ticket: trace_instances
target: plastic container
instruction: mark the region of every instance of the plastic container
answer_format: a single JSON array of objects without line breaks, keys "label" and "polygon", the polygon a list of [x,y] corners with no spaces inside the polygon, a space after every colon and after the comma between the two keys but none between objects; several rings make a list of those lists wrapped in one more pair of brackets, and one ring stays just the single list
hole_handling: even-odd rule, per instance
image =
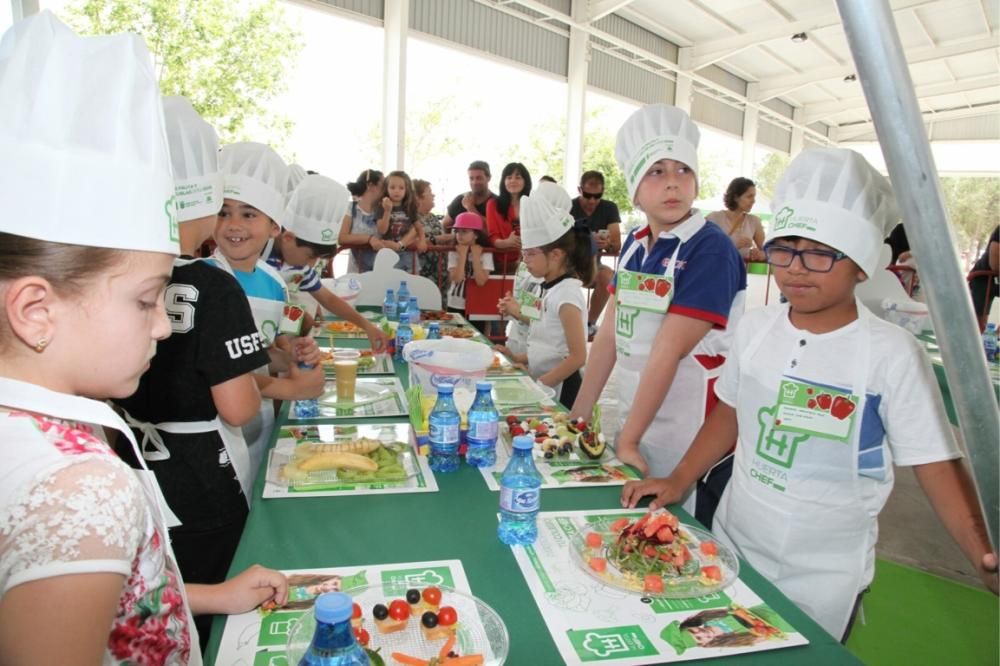
[{"label": "plastic container", "polygon": [[402,313],[408,311],[410,294],[409,293],[407,284],[405,280],[402,280],[397,291],[397,315]]},{"label": "plastic container", "polygon": [[438,389],[438,398],[429,416],[429,436],[430,452],[428,461],[431,471],[445,473],[457,471],[459,466],[460,416],[454,402],[453,395],[453,386],[443,383]]},{"label": "plastic container", "polygon": [[299,666],[369,666],[371,662],[365,651],[356,641],[351,624],[353,604],[351,597],[341,591],[321,594],[314,603],[316,626],[309,648],[298,662]]},{"label": "plastic container", "polygon": [[436,321],[431,321],[428,326],[428,333],[426,339],[431,340],[441,340],[440,324]]},{"label": "plastic container", "polygon": [[395,343],[394,360],[399,361],[404,361],[403,353],[407,344],[411,343],[414,337],[414,333],[409,324],[410,318],[408,312],[399,312],[399,324],[396,330]]},{"label": "plastic container", "polygon": [[987,324],[986,328],[982,336],[984,351],[988,362],[996,362],[998,359],[998,341],[997,328],[996,324],[991,322]]},{"label": "plastic container", "polygon": [[449,338],[448,339],[416,341],[408,344],[403,358],[409,363],[409,386],[419,386],[424,397],[422,402],[427,405],[426,413],[437,398],[439,385],[446,384],[454,386],[454,399],[460,413],[466,413],[474,400],[476,382],[485,379],[487,370],[493,362],[493,352],[489,346],[472,340]]},{"label": "plastic container", "polygon": [[492,383],[484,381],[476,383],[476,396],[469,410],[467,419],[468,423],[466,461],[471,465],[478,468],[495,466],[496,462],[496,446],[499,424],[499,416],[492,399]]},{"label": "plastic container", "polygon": [[417,299],[415,296],[410,296],[408,300],[408,311],[411,323],[415,323],[420,322],[421,314]]},{"label": "plastic container", "polygon": [[398,321],[398,317],[397,302],[394,293],[392,289],[387,289],[386,292],[382,307],[383,314],[388,321]]},{"label": "plastic container", "polygon": [[534,439],[529,436],[518,436],[513,439],[513,449],[511,458],[500,480],[500,522],[498,528],[498,537],[501,542],[510,545],[529,545],[535,542],[538,535],[537,518],[540,508],[540,489],[542,480],[533,460]]}]

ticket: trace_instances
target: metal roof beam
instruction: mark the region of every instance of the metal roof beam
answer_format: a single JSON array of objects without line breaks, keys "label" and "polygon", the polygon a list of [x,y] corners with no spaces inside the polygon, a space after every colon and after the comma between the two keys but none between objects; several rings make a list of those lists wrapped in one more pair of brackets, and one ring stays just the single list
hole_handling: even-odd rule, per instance
[{"label": "metal roof beam", "polygon": [[[923,112],[922,116],[925,126],[932,123],[941,121],[973,117],[992,115],[1000,113],[1000,102],[960,108],[937,112]],[[874,123],[870,120],[866,122],[837,126],[837,142],[843,142],[850,141],[869,133],[874,132]]]},{"label": "metal roof beam", "polygon": [[635,0],[589,0],[587,10],[587,22],[594,22],[625,7]]}]

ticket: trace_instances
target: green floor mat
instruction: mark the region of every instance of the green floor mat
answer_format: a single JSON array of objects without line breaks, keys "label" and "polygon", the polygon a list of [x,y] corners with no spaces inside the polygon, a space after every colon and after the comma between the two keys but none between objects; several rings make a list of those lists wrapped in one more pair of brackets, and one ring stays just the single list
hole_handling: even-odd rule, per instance
[{"label": "green floor mat", "polygon": [[858,620],[847,644],[848,650],[870,666],[910,664],[996,665],[998,661],[1000,616],[997,597],[981,589],[974,588],[908,567],[879,559],[876,563],[875,577],[870,592],[864,596],[864,625]]}]

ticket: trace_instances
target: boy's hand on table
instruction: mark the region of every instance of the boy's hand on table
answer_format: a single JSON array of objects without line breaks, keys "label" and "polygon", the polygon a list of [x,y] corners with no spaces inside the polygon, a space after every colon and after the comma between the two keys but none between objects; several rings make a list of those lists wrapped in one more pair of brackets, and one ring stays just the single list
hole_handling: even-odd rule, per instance
[{"label": "boy's hand on table", "polygon": [[625,442],[618,440],[615,445],[615,450],[616,456],[620,461],[630,465],[637,469],[641,476],[645,477],[649,470],[647,462],[639,452],[637,443]]},{"label": "boy's hand on table", "polygon": [[628,481],[623,488],[621,498],[621,503],[624,508],[634,508],[642,498],[650,495],[654,496],[649,505],[649,511],[680,501],[683,489],[679,489],[667,478],[648,478],[636,481]]}]

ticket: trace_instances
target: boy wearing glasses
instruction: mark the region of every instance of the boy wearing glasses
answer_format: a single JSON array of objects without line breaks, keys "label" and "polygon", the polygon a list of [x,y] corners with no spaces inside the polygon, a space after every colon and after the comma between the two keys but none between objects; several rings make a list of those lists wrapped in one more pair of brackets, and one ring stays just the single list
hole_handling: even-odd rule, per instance
[{"label": "boy wearing glasses", "polygon": [[918,342],[905,330],[876,318],[854,296],[855,287],[877,269],[884,232],[899,220],[890,183],[853,150],[827,149],[804,152],[793,161],[777,186],[773,205],[776,215],[764,249],[786,303],[748,312],[741,321],[716,391],[719,400],[685,456],[668,478],[628,483],[623,490],[622,504],[633,507],[644,495],[655,495],[651,509],[675,501],[739,436],[732,476],[715,516],[714,531],[831,634],[846,640],[861,597],[873,578],[877,517],[893,487],[893,465],[911,466],[939,517],[994,593],[997,589],[996,566],[972,484],[952,435],[931,366]]},{"label": "boy wearing glasses", "polygon": [[[612,201],[603,199],[605,184],[604,176],[600,171],[591,170],[583,173],[578,188],[579,196],[573,200],[570,214],[576,222],[586,224],[591,230],[595,244],[600,253],[616,254],[621,250],[620,215],[617,205]],[[587,286],[594,288],[588,311],[588,336],[592,338],[596,333],[596,323],[609,298],[608,288],[614,275],[612,268],[603,265],[598,257],[596,274],[593,283]]]}]

